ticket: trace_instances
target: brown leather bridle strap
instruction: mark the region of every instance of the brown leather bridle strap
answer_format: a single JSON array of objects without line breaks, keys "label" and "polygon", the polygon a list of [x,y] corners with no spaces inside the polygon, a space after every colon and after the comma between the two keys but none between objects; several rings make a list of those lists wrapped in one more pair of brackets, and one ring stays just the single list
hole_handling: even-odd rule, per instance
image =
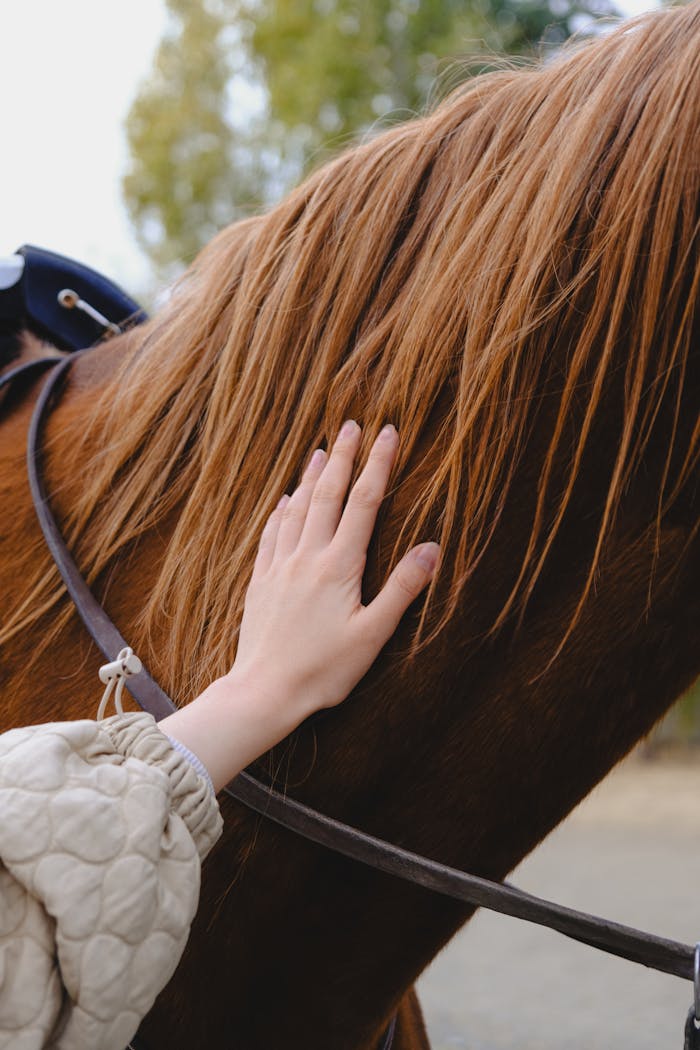
[{"label": "brown leather bridle strap", "polygon": [[0,389],[6,386],[9,387],[14,382],[18,382],[23,379],[45,370],[50,366],[54,366],[63,359],[53,355],[23,362],[9,369],[0,375]]},{"label": "brown leather bridle strap", "polygon": [[381,1045],[380,1045],[379,1050],[391,1050],[393,1043],[396,1029],[397,1017],[395,1014],[387,1028],[383,1036]]},{"label": "brown leather bridle strap", "polygon": [[[30,486],[36,511],[42,531],[60,574],[82,620],[96,644],[110,661],[128,644],[94,596],[83,579],[63,540],[52,513],[44,485],[40,447],[43,422],[59,389],[59,382],[64,376],[75,358],[86,351],[80,351],[64,359],[49,377],[39,396],[32,418],[28,437],[27,464]],[[173,712],[176,706],[152,678],[145,671],[139,678],[137,697],[135,688],[130,691],[142,708],[160,719]]]},{"label": "brown leather bridle strap", "polygon": [[[457,900],[555,929],[571,938],[628,960],[693,981],[694,947],[663,938],[543,900],[505,884],[496,883],[441,864],[364,833],[290,799],[243,772],[225,788],[226,793],[262,815],[316,843],[382,871]],[[42,531],[69,593],[84,624],[109,662],[127,644],[88,588],[63,541],[49,506],[42,473],[41,442],[43,423],[72,358],[62,362],[50,376],[36,404],[29,432],[27,462],[32,494]],[[176,707],[145,670],[128,680],[128,689],[143,709],[158,719],[173,711]]]}]

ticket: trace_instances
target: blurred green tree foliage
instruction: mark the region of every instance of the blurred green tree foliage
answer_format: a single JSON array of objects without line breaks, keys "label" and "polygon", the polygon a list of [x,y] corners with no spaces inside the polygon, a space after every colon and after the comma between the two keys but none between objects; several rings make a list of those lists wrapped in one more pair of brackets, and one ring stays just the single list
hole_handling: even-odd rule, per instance
[{"label": "blurred green tree foliage", "polygon": [[176,272],[221,225],[274,201],[307,170],[378,123],[408,119],[435,96],[437,82],[444,91],[475,71],[474,63],[459,63],[460,56],[495,53],[531,54],[544,46],[555,46],[596,15],[612,13],[612,0],[273,0],[166,0],[170,22],[155,57],[152,73],[141,88],[126,120],[131,163],[123,184],[126,203],[140,243],[164,277]]},{"label": "blurred green tree foliage", "polygon": [[647,743],[647,752],[651,753],[657,747],[684,745],[691,745],[697,747],[700,743],[700,678],[694,684],[674,705],[653,731]]}]

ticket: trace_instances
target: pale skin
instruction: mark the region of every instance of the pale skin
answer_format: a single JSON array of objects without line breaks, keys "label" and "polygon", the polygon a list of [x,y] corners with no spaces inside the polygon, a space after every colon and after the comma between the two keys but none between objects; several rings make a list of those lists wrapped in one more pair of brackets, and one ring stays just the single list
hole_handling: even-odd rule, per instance
[{"label": "pale skin", "polygon": [[291,497],[284,495],[263,530],[245,602],[235,663],[229,673],[213,682],[197,699],[158,723],[162,730],[188,747],[207,768],[217,792],[257,757],[284,738],[313,712],[339,704],[368,670],[397,627],[406,609],[429,582],[439,558],[439,546],[432,542],[419,544],[402,558],[377,596],[365,607],[361,601],[361,586],[368,546],[397,452],[399,434],[388,424],[376,439],[364,468],[343,505],[360,442],[361,428],[351,419],[343,425],[329,455],[319,448],[312,456],[300,484]]}]

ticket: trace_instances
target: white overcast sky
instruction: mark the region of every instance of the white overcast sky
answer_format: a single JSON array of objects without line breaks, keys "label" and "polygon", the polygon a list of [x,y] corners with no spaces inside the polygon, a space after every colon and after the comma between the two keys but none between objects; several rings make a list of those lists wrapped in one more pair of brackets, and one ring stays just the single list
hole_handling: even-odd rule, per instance
[{"label": "white overcast sky", "polygon": [[[149,285],[149,265],[134,242],[121,198],[120,181],[127,159],[123,122],[140,80],[147,74],[167,18],[162,0],[0,0],[0,255],[9,254],[26,241],[73,256],[107,273],[135,293]],[[624,0],[624,9],[634,14],[656,5],[653,0]]]},{"label": "white overcast sky", "polygon": [[0,0],[0,255],[9,254],[26,241],[73,256],[101,270],[134,291],[148,282],[148,265],[133,240],[121,198],[120,177],[126,165],[127,155],[123,122],[140,80],[147,74],[167,17],[161,0]]}]

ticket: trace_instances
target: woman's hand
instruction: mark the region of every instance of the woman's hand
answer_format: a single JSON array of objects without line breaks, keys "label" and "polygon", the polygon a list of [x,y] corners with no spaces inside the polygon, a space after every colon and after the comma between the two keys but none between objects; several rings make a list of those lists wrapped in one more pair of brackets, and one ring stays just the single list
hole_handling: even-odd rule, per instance
[{"label": "woman's hand", "polygon": [[193,751],[207,768],[217,791],[253,760],[283,738],[311,713],[343,700],[368,669],[397,626],[406,609],[428,583],[440,551],[436,543],[423,543],[409,552],[395,568],[382,590],[367,607],[361,604],[361,585],[367,549],[395,457],[398,437],[393,426],[385,427],[371,450],[368,461],[342,509],[360,439],[360,428],[351,420],[343,426],[329,457],[317,449],[294,495],[282,499],[263,531],[245,603],[236,658],[231,672],[216,681],[196,700],[160,722],[158,727]]},{"label": "woman's hand", "polygon": [[395,630],[405,610],[429,581],[440,551],[436,543],[424,543],[410,551],[395,568],[382,590],[367,607],[361,604],[361,588],[367,549],[396,455],[398,436],[394,426],[387,425],[374,443],[366,465],[342,508],[360,441],[361,429],[352,419],[343,425],[329,457],[319,448],[312,456],[301,483],[292,496],[283,498],[264,528],[246,600],[232,677],[244,676],[269,696],[285,696],[297,712],[299,722],[313,711],[335,705],[344,699],[368,669]]}]

